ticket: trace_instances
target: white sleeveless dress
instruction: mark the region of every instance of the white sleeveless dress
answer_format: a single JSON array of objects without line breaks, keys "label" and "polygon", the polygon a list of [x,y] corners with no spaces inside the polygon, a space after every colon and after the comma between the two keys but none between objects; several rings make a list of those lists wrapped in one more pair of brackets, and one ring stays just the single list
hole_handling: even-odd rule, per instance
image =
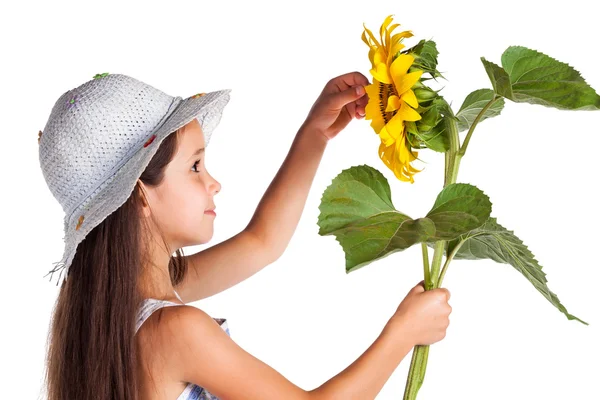
[{"label": "white sleeveless dress", "polygon": [[[163,307],[170,306],[180,306],[185,304],[181,304],[165,300],[161,300],[150,298],[148,298],[143,300],[138,310],[137,317],[135,334],[137,332],[145,320],[155,311]],[[176,400],[220,400],[216,396],[210,393],[205,389],[195,384],[190,382]],[[213,318],[229,336],[230,335],[227,320],[222,318]],[[183,303],[184,303],[177,292],[174,291],[178,299]]]}]

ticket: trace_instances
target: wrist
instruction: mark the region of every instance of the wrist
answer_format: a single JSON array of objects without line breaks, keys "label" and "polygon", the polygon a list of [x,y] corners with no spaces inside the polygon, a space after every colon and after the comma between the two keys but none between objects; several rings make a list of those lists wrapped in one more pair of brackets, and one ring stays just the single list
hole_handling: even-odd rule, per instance
[{"label": "wrist", "polygon": [[329,139],[322,130],[315,127],[309,123],[305,122],[301,126],[298,133],[300,135],[309,136],[313,139],[325,145],[328,143]]},{"label": "wrist", "polygon": [[406,318],[397,315],[393,315],[390,319],[384,328],[384,331],[390,332],[390,334],[399,339],[410,344],[412,348],[417,345],[416,336],[411,328],[411,327]]}]

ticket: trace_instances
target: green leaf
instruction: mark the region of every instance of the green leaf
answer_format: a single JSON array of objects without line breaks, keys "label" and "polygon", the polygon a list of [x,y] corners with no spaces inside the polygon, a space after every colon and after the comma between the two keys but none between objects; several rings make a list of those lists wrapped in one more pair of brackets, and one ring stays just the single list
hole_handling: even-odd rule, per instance
[{"label": "green leaf", "polygon": [[407,50],[400,53],[407,53],[412,55],[415,59],[408,72],[412,72],[417,69],[422,70],[426,73],[430,73],[433,78],[443,77],[440,72],[436,69],[438,61],[437,60],[439,53],[436,47],[436,43],[432,40],[427,40],[421,39],[418,44]]},{"label": "green leaf", "polygon": [[[568,313],[566,309],[560,302],[557,296],[547,286],[546,274],[542,271],[542,267],[537,261],[534,256],[519,238],[510,231],[498,224],[495,218],[490,217],[484,225],[460,237],[448,242],[447,254],[451,253],[458,245],[459,247],[453,259],[490,259],[500,263],[509,264],[526,277],[541,294],[570,320],[574,319],[588,326],[588,323]],[[427,245],[433,247],[433,242]]]},{"label": "green leaf", "polygon": [[509,75],[512,85],[515,102],[524,102],[568,110],[600,110],[600,96],[585,81],[577,70],[565,63],[558,61],[543,53],[520,46],[512,46],[507,48],[501,57],[502,65]]},{"label": "green leaf", "polygon": [[348,273],[395,252],[403,250],[426,239],[435,233],[435,227],[432,221],[426,218],[414,220],[393,208],[389,185],[385,177],[377,170],[367,165],[363,165],[343,170],[324,191],[319,208],[321,212],[318,218],[319,235],[334,235],[344,250],[346,257],[346,269]]},{"label": "green leaf", "polygon": [[502,67],[481,58],[496,93],[517,103],[523,102],[566,110],[600,110],[600,97],[593,88],[588,85],[577,70],[565,63],[559,61],[543,53],[520,46],[509,46],[501,56]]},{"label": "green leaf", "polygon": [[[480,89],[472,92],[466,97],[456,116],[459,120],[458,125],[458,131],[461,132],[469,129],[477,116],[486,105],[494,98],[495,94],[493,90],[489,89]],[[504,98],[497,98],[497,100],[487,109],[478,122],[479,124],[486,119],[500,115],[501,112],[504,106]]]},{"label": "green leaf", "polygon": [[492,205],[488,196],[476,187],[465,183],[454,183],[446,186],[438,195],[432,208],[425,217],[434,222],[436,230],[434,234],[428,240],[451,240],[476,228],[484,224],[491,214]]},{"label": "green leaf", "polygon": [[481,60],[489,77],[495,92],[500,95],[504,97],[509,99],[514,100],[513,95],[511,84],[509,76],[505,70],[501,67],[497,65],[492,62],[487,61],[484,57],[481,57]]}]

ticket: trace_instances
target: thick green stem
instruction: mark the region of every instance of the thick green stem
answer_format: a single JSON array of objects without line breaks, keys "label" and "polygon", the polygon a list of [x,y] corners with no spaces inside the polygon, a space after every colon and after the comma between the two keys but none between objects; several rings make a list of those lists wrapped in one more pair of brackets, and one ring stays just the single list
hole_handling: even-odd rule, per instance
[{"label": "thick green stem", "polygon": [[414,347],[409,373],[408,372],[406,387],[404,395],[404,400],[416,399],[417,394],[424,380],[424,379],[430,345],[418,345]]},{"label": "thick green stem", "polygon": [[[445,166],[444,187],[457,181],[457,177],[460,164],[462,158],[465,154],[468,143],[475,128],[489,107],[502,96],[495,95],[493,99],[488,102],[476,117],[468,132],[461,149],[459,141],[457,122],[451,118],[446,118],[446,127],[449,131],[449,136],[450,148],[445,154]],[[418,392],[424,380],[428,357],[429,349],[429,345],[418,345],[414,347],[404,395],[404,400],[415,400]],[[446,241],[436,241],[434,248],[434,253],[431,271],[425,270],[425,289],[428,290],[441,287],[444,276],[452,259],[460,246],[455,247],[451,255],[448,254],[441,273],[439,272],[443,254],[446,249]],[[428,255],[426,243],[422,243],[423,253],[424,258]],[[427,260],[424,259],[424,265],[427,266]]]},{"label": "thick green stem", "polygon": [[433,284],[432,288],[437,288],[437,280],[439,276],[442,259],[445,248],[445,241],[439,241],[435,242],[434,249],[434,253],[431,271],[430,275]]},{"label": "thick green stem", "polygon": [[[424,380],[429,352],[429,345],[418,345],[414,347],[403,400],[415,400],[419,390]],[[459,154],[460,145],[459,140],[457,122],[447,117],[446,122],[446,126],[450,133],[449,136],[450,148],[445,155],[445,172],[444,187],[452,183],[456,182],[460,161],[463,155]],[[431,271],[425,271],[425,289],[430,290],[434,288],[438,288],[448,265],[447,260],[441,275],[440,270],[443,255],[446,248],[446,241],[435,241]],[[427,245],[422,242],[423,256],[427,256]],[[425,259],[423,264],[426,265]]]},{"label": "thick green stem", "polygon": [[423,262],[424,270],[424,274],[425,288],[432,287],[432,283],[430,275],[429,259],[428,255],[428,251],[427,244],[424,242],[421,243],[422,250]]}]

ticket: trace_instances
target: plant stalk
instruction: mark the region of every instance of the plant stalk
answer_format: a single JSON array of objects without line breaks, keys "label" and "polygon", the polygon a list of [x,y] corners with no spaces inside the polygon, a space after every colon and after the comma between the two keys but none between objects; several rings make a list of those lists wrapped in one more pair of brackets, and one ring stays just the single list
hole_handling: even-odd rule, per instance
[{"label": "plant stalk", "polygon": [[[424,380],[429,352],[429,345],[416,345],[413,349],[413,353],[407,379],[403,400],[415,400]],[[450,148],[445,154],[445,169],[444,188],[448,185],[456,182],[460,160],[464,154],[459,153],[460,146],[458,132],[457,121],[446,117],[446,127],[450,132],[449,136]],[[440,268],[444,251],[446,247],[446,241],[441,240],[435,242],[434,249],[434,254],[430,272],[425,270],[425,289],[430,290],[434,288],[439,288],[441,281]],[[426,243],[422,243],[423,252],[424,258],[427,254],[427,247]],[[449,261],[447,259],[442,272],[445,273]],[[424,265],[428,264],[424,259]]]}]

